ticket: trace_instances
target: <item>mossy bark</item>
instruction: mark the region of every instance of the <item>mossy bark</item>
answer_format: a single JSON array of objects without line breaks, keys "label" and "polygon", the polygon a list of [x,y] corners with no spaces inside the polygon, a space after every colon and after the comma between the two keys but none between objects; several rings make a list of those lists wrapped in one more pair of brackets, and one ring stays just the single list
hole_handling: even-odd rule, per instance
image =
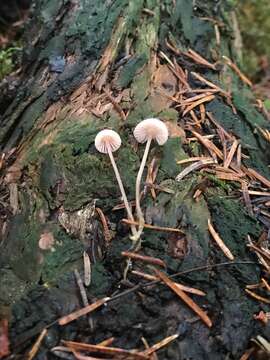
[{"label": "mossy bark", "polygon": [[[0,300],[2,314],[9,309],[11,321],[11,339],[16,349],[22,352],[31,344],[28,340],[47,324],[77,307],[79,302],[72,272],[75,268],[82,269],[82,254],[85,249],[90,253],[93,262],[92,285],[87,289],[90,300],[114,293],[120,285],[125,264],[120,252],[130,247],[128,232],[120,220],[126,215],[122,212],[113,212],[112,208],[121,201],[117,185],[108,158],[95,152],[94,141],[96,133],[105,127],[111,127],[120,132],[123,143],[116,157],[129,200],[134,198],[135,181],[141,154],[133,140],[132,129],[144,117],[159,117],[174,124],[183,122],[171,102],[159,93],[157,86],[169,93],[171,88],[178,88],[177,80],[171,73],[160,83],[155,82],[154,75],[158,70],[158,62],[168,65],[163,55],[174,57],[166,45],[167,39],[183,52],[190,47],[209,60],[219,60],[223,54],[235,60],[229,17],[229,2],[176,0],[101,1],[97,0],[37,0],[25,36],[26,43],[17,95],[5,110],[1,121],[0,138],[2,150],[7,154],[16,147],[15,153],[9,157],[3,172],[7,186],[14,183],[18,190],[19,205],[9,219],[1,246],[0,264],[1,288]],[[40,358],[62,338],[76,338],[77,334],[94,343],[112,335],[117,337],[117,346],[139,348],[141,335],[152,343],[179,330],[181,337],[160,354],[160,359],[194,358],[199,359],[238,359],[251,337],[264,331],[253,319],[253,314],[261,308],[259,303],[246,297],[244,290],[246,284],[259,282],[260,266],[248,265],[236,265],[220,270],[192,273],[179,280],[193,286],[202,288],[207,294],[205,299],[196,299],[201,306],[205,306],[214,323],[213,330],[208,330],[198,321],[192,322],[193,314],[166,288],[159,286],[148,290],[142,295],[134,293],[94,314],[95,330],[92,334],[73,325],[61,329],[51,328],[48,336],[40,351]],[[160,226],[182,227],[186,235],[184,239],[163,233],[145,231],[142,244],[144,254],[158,257],[166,261],[170,273],[226,260],[210,239],[207,228],[207,220],[211,216],[217,230],[234,254],[237,260],[255,260],[246,248],[246,235],[258,237],[262,228],[257,220],[249,215],[241,203],[227,196],[235,186],[212,179],[203,199],[196,203],[192,197],[201,175],[192,175],[179,183],[174,180],[181,169],[175,162],[196,153],[196,147],[183,145],[183,137],[171,137],[163,148],[152,147],[151,157],[156,156],[159,162],[158,183],[170,189],[170,193],[159,193],[155,202],[148,195],[143,204],[147,221]],[[238,137],[249,156],[245,163],[269,178],[269,147],[258,131],[258,127],[269,128],[269,123],[254,109],[252,92],[228,69],[222,73],[204,68],[180,55],[176,59],[187,71],[195,71],[224,88],[230,83],[232,98],[237,114],[218,96],[205,107],[225,129]],[[101,208],[109,220],[114,236],[110,246],[105,246],[101,221],[91,210],[95,205]],[[222,22],[220,46],[216,44],[213,21]],[[46,236],[53,240],[53,245],[47,250],[41,249],[40,242]],[[180,241],[180,254],[173,252]],[[134,284],[138,279],[130,275],[129,280]],[[189,78],[191,86],[196,86],[195,79]],[[108,91],[112,96],[118,105],[112,104]]]}]

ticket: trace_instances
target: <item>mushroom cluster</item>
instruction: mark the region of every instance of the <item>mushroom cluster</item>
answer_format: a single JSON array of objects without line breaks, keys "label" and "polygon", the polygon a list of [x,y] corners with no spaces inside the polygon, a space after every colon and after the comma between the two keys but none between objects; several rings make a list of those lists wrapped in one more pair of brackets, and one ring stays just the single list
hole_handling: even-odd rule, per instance
[{"label": "mushroom cluster", "polygon": [[[160,120],[155,118],[151,118],[142,121],[136,126],[133,133],[136,140],[140,143],[146,143],[144,154],[141,162],[136,181],[136,214],[139,226],[137,231],[136,226],[131,224],[132,237],[131,238],[134,242],[137,249],[140,245],[140,237],[144,227],[144,218],[140,203],[140,191],[142,176],[149,152],[152,140],[154,140],[160,145],[164,145],[168,138],[168,131],[166,125]],[[131,209],[129,205],[122,181],[116,164],[114,158],[113,154],[121,145],[121,139],[118,133],[112,130],[106,129],[98,133],[95,139],[95,146],[98,151],[105,154],[108,154],[113,168],[129,219],[134,225],[135,221]]]}]

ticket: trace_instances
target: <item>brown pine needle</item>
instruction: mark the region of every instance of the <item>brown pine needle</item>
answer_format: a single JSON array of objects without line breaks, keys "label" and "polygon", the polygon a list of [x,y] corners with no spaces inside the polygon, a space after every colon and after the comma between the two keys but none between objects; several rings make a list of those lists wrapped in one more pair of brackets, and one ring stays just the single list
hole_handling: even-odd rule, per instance
[{"label": "brown pine needle", "polygon": [[238,140],[235,139],[233,143],[226,159],[224,162],[224,168],[228,168],[229,167],[235,153],[238,146]]},{"label": "brown pine needle", "polygon": [[140,353],[132,350],[125,350],[125,349],[96,345],[89,344],[63,340],[64,345],[74,350],[84,350],[86,351],[93,352],[101,354],[106,354],[110,355],[117,356],[118,359],[141,360],[148,360],[148,356],[141,352]]},{"label": "brown pine needle", "polygon": [[119,105],[111,94],[104,88],[103,87],[104,92],[107,96],[113,105],[116,111],[120,116],[123,121],[127,120],[126,119],[126,116],[120,105]]},{"label": "brown pine needle", "polygon": [[243,181],[241,184],[242,188],[243,198],[246,206],[250,215],[253,215],[253,210],[251,200],[249,195],[247,183]]},{"label": "brown pine needle", "polygon": [[104,358],[100,358],[84,355],[71,349],[70,351],[73,353],[74,357],[78,360],[104,360]]},{"label": "brown pine needle", "polygon": [[[144,226],[145,228],[158,231],[171,232],[175,232],[184,234],[184,231],[180,229],[167,227],[163,227],[147,224],[145,222]],[[120,221],[128,225],[137,225],[138,227],[139,223],[136,221],[132,221],[127,219],[123,219]]]},{"label": "brown pine needle", "polygon": [[257,300],[265,303],[270,304],[270,300],[257,294],[254,292],[248,289],[245,289],[245,292],[249,294],[249,295]]},{"label": "brown pine needle", "polygon": [[194,123],[190,125],[194,125],[200,128],[201,128],[200,120],[199,120],[194,111],[193,109],[192,111],[191,109],[190,114],[194,122]]},{"label": "brown pine needle", "polygon": [[217,148],[209,139],[207,139],[197,132],[193,130],[190,129],[191,133],[197,138],[202,145],[206,147],[206,148],[209,152],[212,157],[215,158],[217,155],[222,161],[223,159],[223,155],[222,151]]},{"label": "brown pine needle", "polygon": [[236,64],[233,63],[232,60],[225,56],[221,56],[225,59],[226,62],[231,68],[239,77],[244,83],[250,87],[252,87],[253,86],[251,81],[243,74]]},{"label": "brown pine needle", "polygon": [[105,297],[105,298],[97,300],[96,302],[74,312],[62,317],[58,321],[59,325],[63,326],[75,320],[80,317],[85,315],[91,312],[101,306],[105,303],[110,299],[109,297]]},{"label": "brown pine needle", "polygon": [[262,282],[266,288],[269,293],[270,291],[270,286],[267,281],[263,278],[262,279],[261,278]]},{"label": "brown pine needle", "polygon": [[111,338],[106,339],[96,345],[103,346],[110,346],[115,340],[115,338],[113,337],[109,337]]},{"label": "brown pine needle", "polygon": [[144,355],[148,356],[155,352],[161,348],[165,346],[176,339],[179,335],[178,334],[174,334],[164,339],[147,349],[142,352]]},{"label": "brown pine needle", "polygon": [[137,253],[125,251],[124,251],[120,253],[122,256],[148,263],[154,265],[158,265],[165,268],[167,267],[164,261],[160,259],[148,256],[142,255]]},{"label": "brown pine needle", "polygon": [[253,169],[249,168],[247,169],[248,171],[248,175],[255,178],[261,182],[261,183],[270,188],[270,181]]},{"label": "brown pine needle", "polygon": [[34,359],[35,355],[36,355],[40,347],[42,341],[44,337],[45,337],[47,333],[47,329],[43,329],[43,331],[41,332],[33,346],[29,352],[27,358],[27,360],[30,360]]},{"label": "brown pine needle", "polygon": [[193,50],[192,49],[188,49],[188,52],[184,52],[184,55],[190,58],[195,62],[199,64],[209,68],[213,70],[217,70],[216,69],[215,65],[211,63],[205,59],[199,54]]},{"label": "brown pine needle", "polygon": [[223,252],[226,257],[231,260],[234,260],[234,257],[231,252],[220,237],[218,233],[216,231],[212,225],[210,221],[210,219],[208,219],[208,227],[209,231],[213,238],[216,242],[217,244]]},{"label": "brown pine needle", "polygon": [[270,196],[270,192],[257,191],[249,190],[248,191],[249,195],[260,196]]},{"label": "brown pine needle", "polygon": [[[177,287],[183,291],[189,293],[194,294],[200,296],[205,296],[206,294],[202,291],[198,289],[190,287],[174,282]],[[134,270],[130,272],[133,274],[139,276],[147,280],[152,281],[160,281],[159,278],[153,275],[148,274],[138,271]]]},{"label": "brown pine needle", "polygon": [[[144,345],[146,349],[149,349],[150,347],[147,341],[144,337],[141,337],[141,340]],[[158,360],[157,354],[156,353],[152,353],[154,354],[151,354],[149,359],[152,360]]]},{"label": "brown pine needle", "polygon": [[112,239],[109,228],[107,222],[106,218],[103,212],[100,208],[96,207],[95,210],[98,214],[100,218],[103,227],[104,233],[104,238],[108,246],[108,244]]},{"label": "brown pine needle", "polygon": [[205,106],[204,104],[200,104],[199,109],[200,107],[201,120],[199,120],[203,123],[205,121],[206,113]]},{"label": "brown pine needle", "polygon": [[191,298],[184,292],[177,287],[174,282],[167,277],[164,273],[154,268],[153,269],[154,271],[159,278],[172,290],[197,314],[208,327],[212,327],[212,322],[208,316]]},{"label": "brown pine needle", "polygon": [[212,93],[210,92],[206,92],[195,96],[190,97],[182,101],[181,104],[185,105],[189,105],[187,104],[192,103],[203,98],[207,96],[212,95]]},{"label": "brown pine needle", "polygon": [[[123,203],[119,204],[113,207],[112,211],[115,211],[125,209],[125,205],[126,204]],[[131,208],[136,206],[136,201],[134,200],[132,201],[131,202],[130,200],[129,205]]]},{"label": "brown pine needle", "polygon": [[209,160],[201,160],[194,163],[185,168],[182,172],[177,175],[176,180],[177,181],[179,182],[180,181],[186,176],[190,173],[196,170],[198,170],[208,165],[216,163],[212,158],[209,158]]},{"label": "brown pine needle", "polygon": [[254,347],[250,347],[252,348],[247,349],[243,355],[241,356],[240,360],[248,360],[253,353],[255,352],[255,348]]},{"label": "brown pine needle", "polygon": [[223,172],[225,173],[220,172],[216,172],[215,174],[217,178],[221,180],[234,181],[242,182],[242,180],[241,180],[239,175],[237,173],[236,175],[227,173]]},{"label": "brown pine needle", "polygon": [[197,73],[195,72],[191,72],[191,76],[192,75],[197,79],[203,83],[209,86],[211,86],[209,87],[219,91],[221,90],[218,86],[207,80]]},{"label": "brown pine needle", "polygon": [[185,115],[193,109],[199,105],[203,103],[208,102],[214,99],[215,97],[215,95],[210,95],[206,96],[194,102],[186,108],[183,112],[183,116]]},{"label": "brown pine needle", "polygon": [[181,165],[184,164],[191,162],[194,162],[202,160],[204,161],[205,160],[213,160],[212,158],[208,157],[191,157],[189,158],[178,161],[177,160],[177,164]]}]

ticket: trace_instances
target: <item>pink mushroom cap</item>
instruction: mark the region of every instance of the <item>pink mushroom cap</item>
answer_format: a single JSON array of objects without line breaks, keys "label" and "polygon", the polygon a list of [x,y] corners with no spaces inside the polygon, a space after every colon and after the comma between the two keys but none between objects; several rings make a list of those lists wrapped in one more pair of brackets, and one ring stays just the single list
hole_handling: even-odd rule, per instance
[{"label": "pink mushroom cap", "polygon": [[134,132],[134,136],[139,143],[144,143],[150,139],[155,140],[156,140],[159,145],[164,145],[168,138],[168,130],[165,124],[160,120],[156,118],[150,118],[142,121],[135,127]]},{"label": "pink mushroom cap", "polygon": [[119,149],[121,145],[121,139],[118,133],[112,130],[106,129],[104,129],[97,134],[95,140],[95,146],[98,151],[102,153],[107,154],[109,149],[113,152]]}]

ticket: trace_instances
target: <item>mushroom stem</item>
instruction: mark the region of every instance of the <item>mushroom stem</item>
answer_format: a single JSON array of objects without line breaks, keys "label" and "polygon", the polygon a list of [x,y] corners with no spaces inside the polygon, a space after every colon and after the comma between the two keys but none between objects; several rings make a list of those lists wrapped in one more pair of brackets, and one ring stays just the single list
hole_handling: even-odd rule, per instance
[{"label": "mushroom stem", "polygon": [[141,209],[140,202],[140,188],[143,171],[145,166],[149,151],[152,139],[153,138],[149,138],[147,141],[144,153],[139,170],[136,181],[136,211],[138,219],[139,225],[139,232],[138,230],[139,235],[142,233],[144,225],[144,218],[143,213]]},{"label": "mushroom stem", "polygon": [[[133,217],[131,209],[129,205],[125,191],[123,185],[117,166],[115,162],[114,157],[110,148],[109,146],[108,148],[108,153],[112,166],[114,170],[115,174],[119,187],[124,203],[127,213],[129,219],[133,221],[134,221],[134,217]],[[137,237],[137,231],[135,226],[133,225],[131,228],[132,234],[136,239]]]}]

